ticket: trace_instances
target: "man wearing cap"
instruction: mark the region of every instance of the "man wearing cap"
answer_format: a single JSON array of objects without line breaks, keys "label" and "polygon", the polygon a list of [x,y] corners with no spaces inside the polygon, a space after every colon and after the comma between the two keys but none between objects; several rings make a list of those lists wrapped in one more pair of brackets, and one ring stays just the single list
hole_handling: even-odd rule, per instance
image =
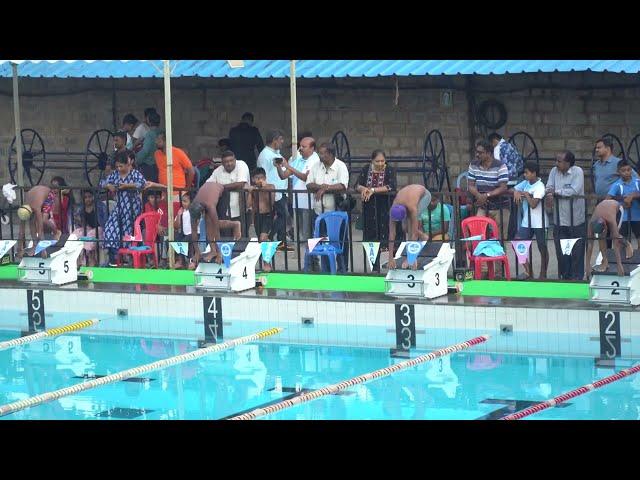
[{"label": "man wearing cap", "polygon": [[[395,269],[396,265],[394,257],[394,245],[396,234],[396,222],[402,222],[403,230],[406,234],[406,241],[428,240],[429,236],[423,232],[420,226],[419,220],[422,213],[428,210],[431,199],[431,194],[423,185],[413,184],[404,187],[397,192],[394,202],[390,210],[389,227],[389,256],[388,269]],[[417,268],[417,259],[412,268]],[[403,268],[407,267],[403,263]]]},{"label": "man wearing cap", "polygon": [[[22,248],[21,255],[26,254],[32,255],[33,250],[39,241],[44,240],[44,228],[46,224],[48,230],[54,233],[54,237],[58,239],[61,233],[57,228],[51,216],[44,221],[43,212],[53,200],[51,188],[40,185],[31,188],[25,195],[25,203],[17,209],[17,214],[20,220],[19,233],[19,238]],[[34,245],[28,252],[24,250],[25,232],[24,222],[29,221],[30,231]],[[42,251],[42,258],[48,257],[46,251]]]},{"label": "man wearing cap", "polygon": [[593,247],[593,237],[597,235],[600,250],[603,259],[600,266],[593,269],[600,272],[606,271],[608,267],[608,259],[606,253],[606,238],[608,231],[613,242],[613,247],[615,252],[617,265],[617,272],[619,276],[624,276],[624,272],[621,261],[620,248],[623,245],[626,249],[626,258],[630,258],[633,254],[633,247],[619,232],[623,213],[623,209],[616,200],[603,200],[596,207],[588,225],[587,239],[588,243],[587,253],[585,261],[585,269],[588,280],[591,272],[590,263]]}]

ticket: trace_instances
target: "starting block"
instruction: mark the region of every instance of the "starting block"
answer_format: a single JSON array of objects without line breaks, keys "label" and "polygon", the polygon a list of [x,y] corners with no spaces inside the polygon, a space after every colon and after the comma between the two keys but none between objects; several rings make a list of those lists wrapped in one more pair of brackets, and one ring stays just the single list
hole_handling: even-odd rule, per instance
[{"label": "starting block", "polygon": [[78,240],[74,235],[69,235],[65,242],[62,238],[54,245],[46,249],[48,257],[43,259],[41,256],[23,257],[18,267],[18,280],[24,282],[50,284],[59,285],[76,282],[78,277],[77,260],[83,248],[83,242]]},{"label": "starting block", "polygon": [[[436,256],[424,266],[422,270],[400,269],[389,270],[385,279],[385,293],[394,296],[412,296],[430,298],[434,298],[445,295],[448,293],[447,273],[453,261],[455,250],[450,247],[449,243],[443,243],[440,248]],[[429,247],[435,244],[428,244]]]},{"label": "starting block", "polygon": [[231,260],[229,269],[223,264],[201,262],[194,272],[195,287],[208,290],[235,291],[241,291],[255,288],[256,284],[255,275],[255,266],[261,254],[261,249],[257,238],[252,238],[248,244],[244,252]]},{"label": "starting block", "polygon": [[634,252],[634,255],[628,259],[624,258],[624,251],[621,252],[622,258],[622,265],[624,272],[624,276],[619,276],[617,272],[617,265],[614,251],[607,251],[608,268],[605,272],[592,271],[591,280],[589,285],[590,301],[598,303],[613,303],[631,305],[640,305],[640,252]]}]

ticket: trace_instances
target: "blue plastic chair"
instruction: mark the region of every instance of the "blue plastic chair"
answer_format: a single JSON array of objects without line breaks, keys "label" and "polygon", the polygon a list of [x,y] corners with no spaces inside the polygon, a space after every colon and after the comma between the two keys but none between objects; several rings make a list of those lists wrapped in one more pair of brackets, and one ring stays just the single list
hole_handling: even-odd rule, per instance
[{"label": "blue plastic chair", "polygon": [[[348,230],[348,213],[341,211],[331,211],[318,216],[315,221],[313,236],[316,238],[320,237],[320,230],[321,222],[325,222],[328,240],[329,239],[328,243],[320,243],[314,248],[313,252],[309,252],[308,247],[305,252],[304,269],[305,272],[309,271],[310,261],[310,256],[324,256],[328,258],[331,274],[337,274],[337,259],[340,259],[340,269],[343,274],[346,270],[343,257],[342,257],[347,240]],[[341,236],[340,233],[343,226],[345,227]]]}]

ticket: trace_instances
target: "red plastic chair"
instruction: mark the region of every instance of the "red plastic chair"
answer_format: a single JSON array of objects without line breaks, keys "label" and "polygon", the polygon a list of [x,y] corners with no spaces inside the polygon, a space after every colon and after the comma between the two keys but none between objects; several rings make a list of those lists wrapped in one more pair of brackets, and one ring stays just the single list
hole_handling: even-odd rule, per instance
[{"label": "red plastic chair", "polygon": [[[156,246],[156,241],[158,226],[161,216],[160,212],[150,212],[141,214],[137,217],[134,223],[134,237],[143,239],[142,244],[131,248],[123,248],[119,249],[116,258],[117,267],[121,265],[121,255],[131,255],[133,259],[133,264],[134,268],[145,268],[146,260],[147,255],[153,254],[154,258],[155,267],[158,268],[158,256]],[[144,220],[145,226],[144,239],[142,233],[141,224]],[[128,241],[125,236],[124,241]]]},{"label": "red plastic chair", "polygon": [[[474,269],[474,279],[478,280],[482,278],[482,263],[488,263],[488,275],[489,279],[495,279],[495,263],[499,262],[503,263],[506,279],[510,281],[510,271],[508,258],[506,254],[498,257],[474,256],[473,253],[477,245],[481,240],[475,241],[465,241],[465,248],[469,267]],[[462,238],[480,235],[482,240],[493,239],[498,239],[498,227],[496,221],[488,217],[473,216],[465,219],[461,222],[462,232]],[[489,228],[490,226],[491,232],[489,237]]]}]

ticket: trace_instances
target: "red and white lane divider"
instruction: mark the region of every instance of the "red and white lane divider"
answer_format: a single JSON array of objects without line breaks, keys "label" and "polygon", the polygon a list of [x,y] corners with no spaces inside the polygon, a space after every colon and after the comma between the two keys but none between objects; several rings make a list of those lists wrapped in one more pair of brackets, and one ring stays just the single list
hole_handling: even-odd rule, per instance
[{"label": "red and white lane divider", "polygon": [[460,343],[441,349],[436,350],[430,353],[383,368],[351,379],[297,396],[272,405],[261,408],[230,418],[230,420],[250,420],[282,410],[326,395],[333,394],[341,390],[366,382],[389,375],[398,371],[406,369],[467,348],[483,343],[488,340],[489,335],[481,335],[465,342]]},{"label": "red and white lane divider", "polygon": [[634,374],[640,371],[640,364],[637,365],[596,381],[592,383],[578,388],[527,408],[501,418],[501,420],[517,420],[549,408],[554,407],[559,404],[576,397]]}]

